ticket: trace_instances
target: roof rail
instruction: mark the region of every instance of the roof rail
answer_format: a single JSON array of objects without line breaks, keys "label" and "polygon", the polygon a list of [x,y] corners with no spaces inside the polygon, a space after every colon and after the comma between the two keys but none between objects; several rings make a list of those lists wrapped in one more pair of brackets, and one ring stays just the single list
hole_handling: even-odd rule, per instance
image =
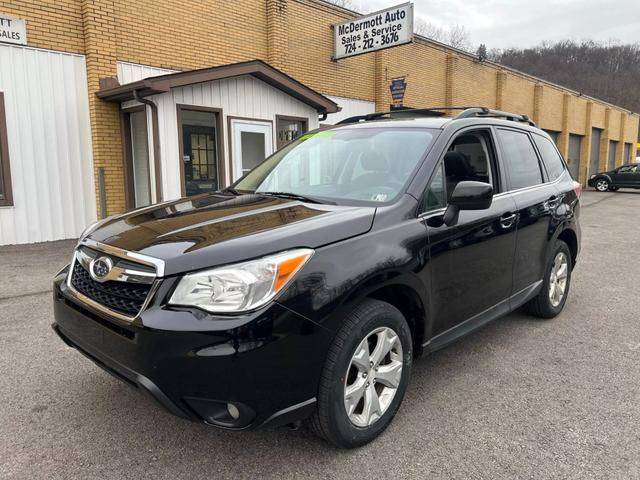
[{"label": "roof rail", "polygon": [[487,107],[473,107],[464,110],[455,117],[455,119],[460,119],[478,117],[484,117],[501,118],[512,121],[523,122],[535,127],[538,126],[526,114],[519,114],[486,108]]},{"label": "roof rail", "polygon": [[400,108],[393,110],[373,113],[349,117],[338,122],[337,125],[355,123],[380,119],[384,117],[403,117],[408,115],[439,117],[445,115],[444,111],[453,110],[461,110],[461,112],[453,118],[460,119],[478,117],[484,117],[501,118],[512,121],[523,122],[535,127],[537,125],[526,115],[513,113],[481,107],[459,106],[461,107],[440,107],[418,108]]},{"label": "roof rail", "polygon": [[431,107],[427,108],[398,108],[390,111],[376,112],[368,114],[349,117],[338,122],[337,125],[344,124],[356,123],[364,121],[369,121],[379,119],[386,116],[393,117],[400,117],[407,116],[407,114],[419,116],[439,117],[444,115],[443,110],[464,110],[472,108],[481,108],[479,107]]}]

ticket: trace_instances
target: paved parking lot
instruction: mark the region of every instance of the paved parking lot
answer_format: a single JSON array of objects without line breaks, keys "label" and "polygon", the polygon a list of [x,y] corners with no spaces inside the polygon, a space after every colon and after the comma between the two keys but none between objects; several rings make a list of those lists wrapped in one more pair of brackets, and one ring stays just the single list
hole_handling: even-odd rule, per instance
[{"label": "paved parking lot", "polygon": [[50,277],[68,260],[74,241],[0,248],[0,478],[284,478],[535,478],[640,478],[640,324],[638,286],[640,282],[640,191],[599,194],[587,191],[582,197],[583,250],[574,274],[571,294],[564,313],[553,321],[539,321],[520,312],[513,313],[456,344],[416,363],[406,399],[390,429],[374,443],[355,451],[338,451],[304,431],[290,431],[284,428],[242,433],[225,432],[172,417],[65,345],[51,331]]}]

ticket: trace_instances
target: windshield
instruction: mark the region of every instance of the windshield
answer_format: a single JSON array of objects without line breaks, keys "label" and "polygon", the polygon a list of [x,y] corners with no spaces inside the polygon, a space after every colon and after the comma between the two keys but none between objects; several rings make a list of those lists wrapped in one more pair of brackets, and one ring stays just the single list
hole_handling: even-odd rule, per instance
[{"label": "windshield", "polygon": [[437,130],[420,128],[373,128],[343,128],[308,133],[274,154],[250,172],[233,186],[234,190],[262,193],[292,194],[311,198],[315,200],[370,202],[379,203],[391,201],[399,195],[434,137]]}]

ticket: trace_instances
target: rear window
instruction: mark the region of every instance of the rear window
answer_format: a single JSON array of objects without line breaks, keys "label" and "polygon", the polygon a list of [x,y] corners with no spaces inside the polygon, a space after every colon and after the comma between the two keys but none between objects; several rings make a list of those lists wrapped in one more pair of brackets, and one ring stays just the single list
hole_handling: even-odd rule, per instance
[{"label": "rear window", "polygon": [[501,144],[504,158],[509,170],[510,186],[511,190],[537,185],[543,183],[543,179],[541,170],[537,155],[527,134],[511,130],[498,129],[498,134]]},{"label": "rear window", "polygon": [[560,177],[565,172],[565,167],[562,159],[552,142],[546,138],[539,135],[533,135],[534,140],[540,152],[550,179],[552,181]]}]

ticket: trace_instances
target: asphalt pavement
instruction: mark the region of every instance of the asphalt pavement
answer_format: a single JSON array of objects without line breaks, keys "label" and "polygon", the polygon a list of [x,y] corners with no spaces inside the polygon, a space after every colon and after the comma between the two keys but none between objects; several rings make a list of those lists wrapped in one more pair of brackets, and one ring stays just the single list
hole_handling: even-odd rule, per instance
[{"label": "asphalt pavement", "polygon": [[104,372],[74,350],[64,345],[49,328],[53,320],[50,277],[69,260],[75,242],[67,241],[25,246],[0,247],[0,479],[240,478],[446,478],[475,479],[530,478],[621,479],[640,478],[640,294],[640,190],[611,193],[584,192],[582,212],[583,242],[566,309],[557,319],[542,322],[519,311],[497,321],[448,348],[415,363],[407,395],[393,423],[376,442],[351,452],[335,449],[304,430],[277,428],[238,433],[222,431],[173,417],[134,390]]}]

